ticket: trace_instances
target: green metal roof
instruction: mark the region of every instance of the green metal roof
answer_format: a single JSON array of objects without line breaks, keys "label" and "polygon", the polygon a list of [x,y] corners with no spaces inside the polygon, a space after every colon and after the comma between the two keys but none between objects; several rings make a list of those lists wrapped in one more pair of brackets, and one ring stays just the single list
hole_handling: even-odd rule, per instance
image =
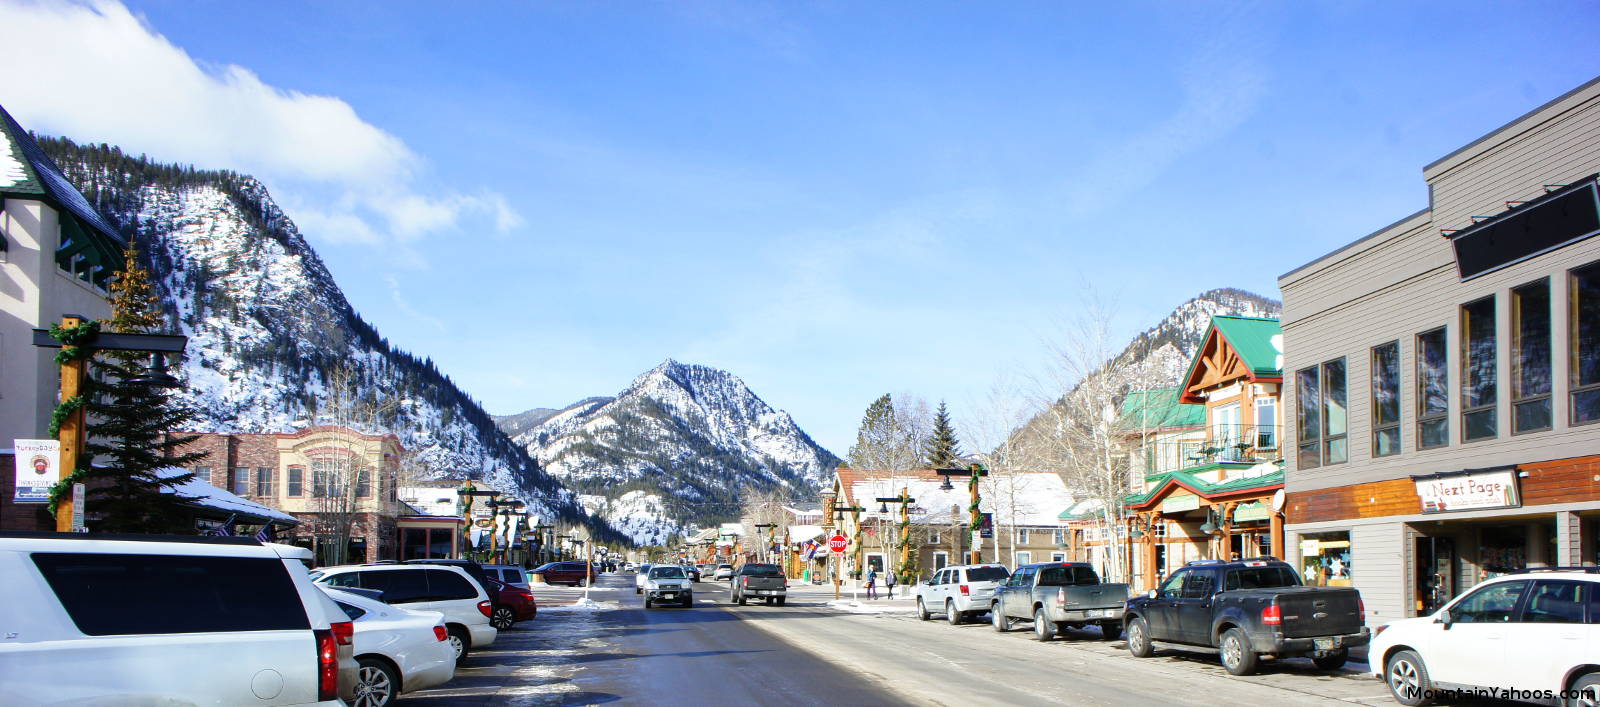
[{"label": "green metal roof", "polygon": [[[1260,377],[1282,377],[1281,343],[1282,329],[1278,319],[1253,318],[1213,315],[1211,327],[1216,329],[1251,369]],[[1276,336],[1278,344],[1273,343]]]},{"label": "green metal roof", "polygon": [[123,251],[127,244],[125,239],[64,175],[58,166],[42,149],[34,138],[0,105],[0,196],[43,201],[58,209],[62,231],[62,246],[54,253],[60,267],[102,286],[123,264]]},{"label": "green metal roof", "polygon": [[1198,473],[1217,466],[1213,464],[1208,466],[1161,473],[1147,478],[1150,487],[1145,491],[1123,497],[1126,506],[1138,506],[1149,502],[1167,486],[1169,481],[1180,483],[1194,490],[1203,496],[1210,496],[1284,484],[1285,475],[1281,466],[1278,471],[1252,477],[1247,477],[1219,483],[1207,481],[1198,477]]},{"label": "green metal roof", "polygon": [[1131,392],[1124,400],[1121,407],[1122,423],[1141,429],[1202,426],[1205,422],[1205,409],[1203,405],[1178,403],[1179,390],[1175,388]]}]

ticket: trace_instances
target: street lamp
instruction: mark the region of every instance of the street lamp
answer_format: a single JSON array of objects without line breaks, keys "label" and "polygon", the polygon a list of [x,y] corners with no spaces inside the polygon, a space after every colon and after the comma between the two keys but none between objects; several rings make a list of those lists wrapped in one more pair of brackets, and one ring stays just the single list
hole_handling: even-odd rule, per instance
[{"label": "street lamp", "polygon": [[[44,348],[62,348],[56,359],[60,366],[60,379],[58,411],[68,410],[58,427],[57,436],[60,446],[59,482],[77,471],[86,441],[86,418],[81,400],[86,374],[85,362],[97,351],[111,350],[152,353],[151,361],[143,372],[128,379],[127,383],[159,388],[176,388],[179,382],[166,372],[165,353],[182,353],[186,347],[187,337],[179,335],[112,333],[99,331],[99,323],[76,314],[65,314],[55,331],[34,328],[33,346]],[[56,532],[71,532],[75,530],[73,522],[77,494],[75,489],[60,500],[56,508]],[[74,408],[62,408],[75,400],[81,401]]]},{"label": "street lamp", "polygon": [[[969,531],[974,534],[979,534],[981,523],[979,484],[980,477],[990,475],[980,464],[973,464],[967,469],[935,469],[934,472],[944,478],[940,490],[954,490],[950,480],[952,476],[969,476],[970,507]],[[981,563],[981,537],[971,537],[972,547],[970,561],[973,565]]]},{"label": "street lamp", "polygon": [[901,578],[900,584],[910,584],[913,579],[910,557],[910,534],[909,530],[910,522],[909,517],[911,506],[915,503],[915,499],[910,497],[908,489],[904,486],[898,497],[881,497],[874,499],[881,503],[882,512],[888,514],[887,503],[894,502],[899,504],[901,515],[899,531],[899,540],[900,560],[899,567],[895,570]]},{"label": "street lamp", "polygon": [[477,548],[471,543],[471,529],[474,524],[472,509],[474,499],[478,497],[486,497],[490,500],[485,504],[490,504],[502,493],[494,490],[479,490],[474,487],[471,480],[467,480],[457,492],[462,506],[462,514],[467,524],[467,530],[462,539],[463,550],[462,555],[463,559],[471,559]]},{"label": "street lamp", "polygon": [[[850,512],[853,526],[852,539],[850,545],[852,559],[851,563],[852,591],[853,599],[857,599],[857,581],[861,574],[863,558],[860,551],[862,530],[859,518],[859,514],[867,509],[857,506],[846,506],[832,505],[830,508],[832,513]],[[840,594],[840,578],[836,572],[834,577],[835,593],[835,598],[838,599]]]},{"label": "street lamp", "polygon": [[[769,530],[767,543],[762,548],[761,556],[764,563],[768,558],[767,556],[770,549],[773,531]],[[768,523],[759,523],[752,526],[759,532],[761,528],[772,529],[777,528],[776,524]]]}]

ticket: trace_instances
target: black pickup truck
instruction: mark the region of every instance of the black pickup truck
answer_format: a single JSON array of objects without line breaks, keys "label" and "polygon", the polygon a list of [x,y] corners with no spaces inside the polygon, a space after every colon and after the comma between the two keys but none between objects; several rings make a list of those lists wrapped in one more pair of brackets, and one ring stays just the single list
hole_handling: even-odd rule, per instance
[{"label": "black pickup truck", "polygon": [[1260,655],[1283,657],[1310,656],[1319,669],[1332,670],[1345,664],[1349,648],[1368,644],[1371,635],[1364,624],[1364,608],[1358,591],[1352,588],[1303,586],[1291,565],[1270,557],[1227,562],[1216,560],[1190,562],[1149,593],[1129,599],[1123,614],[1128,648],[1135,657],[1152,656],[1156,643],[1170,644],[1174,647],[1216,649],[1226,669],[1235,676],[1253,673]]}]

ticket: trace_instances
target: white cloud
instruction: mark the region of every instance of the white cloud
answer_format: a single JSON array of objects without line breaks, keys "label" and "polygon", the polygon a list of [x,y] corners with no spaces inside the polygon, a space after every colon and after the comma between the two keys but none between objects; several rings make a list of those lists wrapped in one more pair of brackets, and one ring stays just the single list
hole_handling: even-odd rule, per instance
[{"label": "white cloud", "polygon": [[336,97],[312,95],[269,85],[244,66],[204,66],[116,1],[0,0],[0,63],[28,70],[0,72],[0,101],[26,127],[83,141],[107,142],[156,159],[251,173],[269,184],[309,235],[349,243],[408,242],[457,227],[466,218],[481,219],[501,232],[518,227],[523,221],[498,193],[454,194],[427,184],[427,164],[399,138],[362,119],[351,105]]}]

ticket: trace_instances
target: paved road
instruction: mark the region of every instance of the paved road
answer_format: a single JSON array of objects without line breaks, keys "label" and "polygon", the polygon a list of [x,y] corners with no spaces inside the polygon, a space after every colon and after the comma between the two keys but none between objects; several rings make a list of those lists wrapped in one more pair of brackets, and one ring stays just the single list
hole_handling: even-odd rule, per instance
[{"label": "paved road", "polygon": [[699,584],[696,607],[645,609],[632,590],[632,575],[606,575],[591,595],[595,601],[619,604],[616,610],[578,611],[544,607],[536,620],[502,633],[494,646],[469,656],[451,684],[407,696],[402,705],[702,705],[716,703],[755,705],[892,705],[907,704],[879,684],[773,638],[709,596],[711,584]]},{"label": "paved road", "polygon": [[[941,621],[920,622],[911,613],[851,614],[825,605],[833,596],[820,588],[800,588],[785,606],[731,606],[723,583],[696,585],[696,607],[647,609],[632,591],[632,575],[607,575],[592,597],[614,608],[587,612],[545,607],[537,620],[503,633],[495,646],[470,656],[451,684],[406,698],[405,705],[574,705],[583,704],[696,705],[723,703],[769,705],[1116,705],[1393,704],[1381,682],[1354,671],[1328,673],[1301,659],[1266,663],[1258,675],[1242,678],[1228,675],[1214,656],[1166,651],[1151,659],[1133,659],[1122,641],[1105,641],[1094,628],[1042,645],[1029,630],[1000,635],[984,622],[951,627]],[[570,590],[545,591],[550,600],[573,596]]]}]

